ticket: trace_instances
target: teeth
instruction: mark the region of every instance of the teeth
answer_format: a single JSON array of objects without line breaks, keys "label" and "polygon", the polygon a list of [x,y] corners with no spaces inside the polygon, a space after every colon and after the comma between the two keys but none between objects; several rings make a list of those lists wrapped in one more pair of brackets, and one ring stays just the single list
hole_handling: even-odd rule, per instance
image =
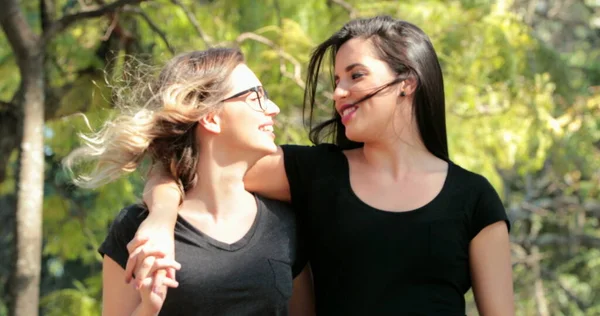
[{"label": "teeth", "polygon": [[343,110],[345,111],[342,112],[342,116],[344,116],[350,113],[355,111],[357,108],[354,106],[350,107],[349,107]]},{"label": "teeth", "polygon": [[273,126],[271,125],[266,125],[268,126],[263,126],[259,128],[262,131],[273,132]]}]

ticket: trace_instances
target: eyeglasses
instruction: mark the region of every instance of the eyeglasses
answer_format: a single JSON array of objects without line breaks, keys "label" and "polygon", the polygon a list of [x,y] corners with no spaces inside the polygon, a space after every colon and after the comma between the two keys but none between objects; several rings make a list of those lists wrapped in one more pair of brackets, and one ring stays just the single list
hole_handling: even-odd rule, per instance
[{"label": "eyeglasses", "polygon": [[228,101],[250,93],[256,93],[256,100],[251,99],[251,100],[246,99],[244,102],[249,105],[252,109],[256,110],[256,104],[260,110],[260,111],[264,112],[267,110],[268,100],[269,100],[267,91],[261,86],[257,86],[250,88],[233,95],[222,100],[222,102]]}]

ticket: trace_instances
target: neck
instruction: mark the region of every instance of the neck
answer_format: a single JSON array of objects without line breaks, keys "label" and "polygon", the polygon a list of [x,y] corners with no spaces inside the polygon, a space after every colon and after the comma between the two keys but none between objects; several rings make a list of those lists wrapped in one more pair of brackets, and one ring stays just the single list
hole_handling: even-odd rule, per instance
[{"label": "neck", "polygon": [[400,122],[395,122],[385,133],[386,137],[379,137],[377,140],[365,142],[362,152],[366,163],[375,169],[390,174],[395,178],[401,177],[411,171],[427,169],[437,160],[440,160],[429,152],[422,141],[415,121],[406,121]]},{"label": "neck", "polygon": [[214,216],[226,216],[237,209],[240,204],[247,203],[248,199],[253,197],[250,193],[245,190],[243,179],[245,174],[249,168],[254,162],[250,160],[244,160],[237,157],[234,152],[227,150],[215,150],[215,148],[225,148],[221,146],[215,146],[210,142],[206,142],[201,146],[199,159],[196,170],[198,179],[196,184],[186,195],[184,202],[189,205],[194,212],[203,212],[210,213]]}]

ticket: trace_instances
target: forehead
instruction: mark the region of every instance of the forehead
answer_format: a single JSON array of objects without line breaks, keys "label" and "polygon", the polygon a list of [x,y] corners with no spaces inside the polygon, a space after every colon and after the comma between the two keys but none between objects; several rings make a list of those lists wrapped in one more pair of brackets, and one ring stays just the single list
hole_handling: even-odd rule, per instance
[{"label": "forehead", "polygon": [[232,88],[232,92],[237,92],[253,87],[262,85],[260,81],[254,73],[246,64],[240,64],[234,68],[230,77]]},{"label": "forehead", "polygon": [[384,70],[388,68],[386,63],[376,56],[372,42],[370,40],[362,38],[354,38],[349,40],[340,47],[335,58],[335,73],[338,74],[345,72],[345,68],[354,64],[359,63],[369,68]]}]

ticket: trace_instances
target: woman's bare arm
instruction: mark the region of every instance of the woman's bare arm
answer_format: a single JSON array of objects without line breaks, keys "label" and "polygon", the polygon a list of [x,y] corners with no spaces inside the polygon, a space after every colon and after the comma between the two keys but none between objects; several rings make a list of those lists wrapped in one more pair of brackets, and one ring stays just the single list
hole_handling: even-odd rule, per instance
[{"label": "woman's bare arm", "polygon": [[289,303],[289,310],[290,316],[310,316],[315,315],[315,310],[314,293],[312,275],[309,264],[307,264],[300,274],[294,279],[292,296]]},{"label": "woman's bare arm", "polygon": [[505,221],[500,221],[486,227],[471,241],[470,248],[470,258],[471,274],[475,299],[480,315],[489,316],[499,315],[506,316],[515,315],[513,292],[513,285],[509,235]]},{"label": "woman's bare arm", "polygon": [[[282,148],[279,146],[277,152],[264,157],[249,169],[244,178],[244,183],[247,190],[269,198],[285,201],[290,201],[290,193],[288,181],[285,171]],[[143,198],[152,213],[156,211],[167,212],[171,215],[176,213],[181,197],[178,187],[174,180],[162,167],[157,165],[150,174],[145,186]],[[165,216],[162,218],[173,221],[174,216]]]},{"label": "woman's bare arm", "polygon": [[[142,251],[142,247],[149,248],[155,251],[160,251],[168,258],[174,258],[174,228],[181,199],[181,195],[175,182],[167,172],[159,166],[154,166],[145,185],[143,199],[149,209],[150,214],[141,224],[134,238],[130,243],[131,247],[128,247],[130,255],[126,270],[126,281],[131,281],[134,271],[137,279],[144,279],[147,275],[147,270],[142,267],[146,256],[149,252]],[[283,160],[283,150],[279,147],[276,153],[260,159],[246,174],[244,181],[247,190],[269,198],[285,201],[290,201],[290,191]],[[163,277],[157,277],[155,282],[162,283]]]},{"label": "woman's bare arm", "polygon": [[290,189],[285,170],[283,151],[279,146],[277,152],[271,155],[266,156],[259,160],[246,174],[244,180],[245,187],[248,191],[257,193],[268,198],[289,202],[291,198],[290,195]]},{"label": "woman's bare arm", "polygon": [[[138,291],[132,286],[123,282],[124,271],[123,268],[108,256],[104,256],[103,261],[103,290],[102,315],[121,316],[153,316],[158,314],[166,296],[167,287],[163,286],[155,291],[152,290],[152,280],[148,279],[144,281]],[[156,264],[155,269],[163,269],[168,267],[176,266],[173,262],[165,260]],[[171,287],[176,287],[178,283],[167,280],[165,284]]]}]

